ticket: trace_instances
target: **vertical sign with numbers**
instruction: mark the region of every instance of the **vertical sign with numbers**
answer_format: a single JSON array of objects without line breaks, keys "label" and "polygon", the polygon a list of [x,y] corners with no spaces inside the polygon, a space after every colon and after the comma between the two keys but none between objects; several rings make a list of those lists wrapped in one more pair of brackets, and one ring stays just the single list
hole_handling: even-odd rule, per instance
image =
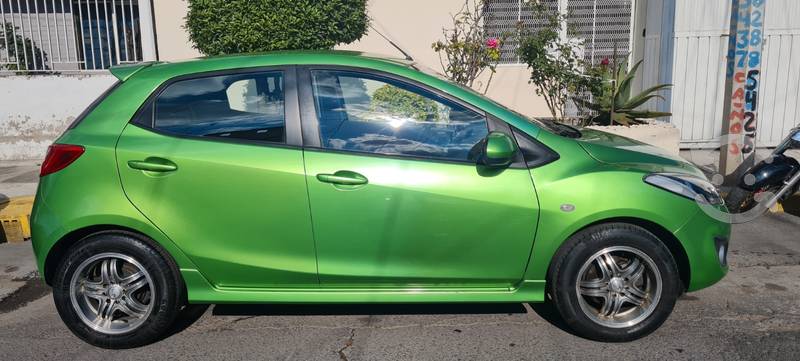
[{"label": "vertical sign with numbers", "polygon": [[720,170],[726,175],[735,172],[746,159],[752,159],[755,149],[755,141],[758,118],[758,90],[764,38],[764,9],[766,0],[732,0],[730,35],[728,47],[722,134],[727,136],[721,145]]}]

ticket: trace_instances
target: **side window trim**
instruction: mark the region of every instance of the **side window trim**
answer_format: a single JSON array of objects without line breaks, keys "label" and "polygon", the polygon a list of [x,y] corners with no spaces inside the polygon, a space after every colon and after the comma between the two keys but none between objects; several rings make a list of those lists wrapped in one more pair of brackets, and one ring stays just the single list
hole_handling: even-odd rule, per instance
[{"label": "side window trim", "polygon": [[521,166],[531,169],[546,165],[560,159],[560,155],[556,152],[529,135],[515,127],[509,126],[520,149],[520,156],[522,157]]},{"label": "side window trim", "polygon": [[300,120],[302,125],[303,143],[303,148],[323,152],[330,152],[397,159],[412,160],[420,160],[436,162],[475,165],[475,161],[435,157],[376,153],[363,151],[345,150],[326,148],[322,146],[319,130],[319,124],[313,90],[312,71],[340,71],[352,73],[362,73],[374,77],[383,77],[397,82],[406,83],[454,103],[476,113],[484,118],[487,124],[488,131],[492,130],[493,125],[489,115],[483,110],[456,97],[411,79],[374,69],[346,66],[307,65],[298,67],[298,93],[300,101],[301,115]]},{"label": "side window trim", "polygon": [[321,148],[321,140],[319,132],[319,122],[317,115],[313,91],[311,71],[308,67],[299,67],[297,70],[297,94],[300,101],[300,119],[302,134],[302,147]]},{"label": "side window trim", "polygon": [[[355,66],[329,65],[309,65],[299,67],[309,72],[309,78],[312,71],[340,71],[352,73],[359,73],[366,74],[367,76],[384,78],[399,82],[408,84],[416,87],[464,107],[483,116],[487,116],[485,111],[459,98],[415,80],[396,75],[392,73],[382,71],[368,68],[363,68]],[[310,81],[308,86],[311,86]]]},{"label": "side window trim", "polygon": [[[205,72],[179,76],[171,78],[163,82],[151,93],[134,114],[129,123],[146,129],[153,132],[170,137],[208,141],[249,144],[279,147],[302,147],[302,137],[300,133],[300,114],[296,70],[297,66],[268,66],[264,67],[233,69]],[[281,143],[231,138],[205,137],[174,133],[155,128],[155,103],[159,96],[171,85],[180,81],[220,76],[254,74],[272,72],[281,71],[283,76],[284,105],[285,143]]]}]

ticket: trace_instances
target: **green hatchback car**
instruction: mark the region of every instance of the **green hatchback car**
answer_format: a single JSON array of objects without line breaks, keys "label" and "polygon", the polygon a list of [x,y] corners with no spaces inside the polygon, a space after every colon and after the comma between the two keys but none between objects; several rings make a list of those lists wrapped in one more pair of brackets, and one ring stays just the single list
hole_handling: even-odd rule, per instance
[{"label": "green hatchback car", "polygon": [[50,148],[43,165],[32,217],[32,241],[41,274],[53,290],[54,302],[64,322],[79,337],[94,345],[111,348],[135,347],[161,339],[179,313],[188,305],[222,303],[414,303],[437,302],[552,302],[575,333],[594,340],[629,341],[653,332],[668,318],[680,293],[705,288],[724,277],[730,226],[703,211],[704,205],[726,211],[717,192],[696,167],[647,145],[610,134],[525,117],[474,92],[422,69],[412,61],[388,59],[352,52],[288,52],[208,58],[174,63],[147,63],[111,68],[119,81],[84,112]]}]

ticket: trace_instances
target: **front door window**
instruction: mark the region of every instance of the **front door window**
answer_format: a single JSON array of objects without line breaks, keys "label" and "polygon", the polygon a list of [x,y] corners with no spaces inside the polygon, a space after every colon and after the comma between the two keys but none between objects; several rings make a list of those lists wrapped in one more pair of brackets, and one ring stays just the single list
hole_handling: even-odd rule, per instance
[{"label": "front door window", "polygon": [[478,146],[488,133],[486,117],[459,104],[413,85],[385,77],[356,72],[320,70],[312,72],[315,103],[320,126],[321,145],[325,148],[392,155],[433,158],[458,161],[476,161],[479,151]]}]

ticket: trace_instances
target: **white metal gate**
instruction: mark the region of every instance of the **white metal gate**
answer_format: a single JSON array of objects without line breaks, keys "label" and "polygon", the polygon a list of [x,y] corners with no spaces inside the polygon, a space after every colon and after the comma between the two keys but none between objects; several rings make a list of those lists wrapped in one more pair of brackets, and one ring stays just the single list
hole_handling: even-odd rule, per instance
[{"label": "white metal gate", "polygon": [[760,111],[757,132],[757,144],[764,146],[776,146],[786,135],[789,129],[800,124],[800,58],[800,1],[794,0],[767,0],[765,6],[765,40],[763,52],[761,82],[759,90]]},{"label": "white metal gate", "polygon": [[[648,26],[657,18],[663,21],[670,21],[660,4],[674,2],[674,31],[670,34],[658,34],[663,42],[665,37],[672,37],[672,56],[666,53],[664,48],[656,46],[653,38],[644,38],[645,55],[645,67],[643,76],[647,86],[660,82],[670,82],[674,85],[667,103],[659,104],[659,109],[673,112],[671,120],[681,131],[681,146],[685,148],[718,148],[721,135],[726,58],[728,42],[731,0],[670,0],[658,1],[648,0],[659,5],[655,6],[648,4],[647,17]],[[757,146],[767,147],[776,146],[789,129],[800,122],[800,19],[800,0],[766,0],[764,22],[766,39],[763,52],[761,81],[759,85],[759,115],[757,130]]]},{"label": "white metal gate", "polygon": [[0,0],[0,74],[74,72],[102,70],[113,65],[154,59],[154,42],[150,4],[148,0]]},{"label": "white metal gate", "polygon": [[[624,57],[629,51],[631,28],[632,0],[538,0],[550,11],[556,13],[560,12],[568,16],[568,22],[575,32],[575,36],[582,41],[584,58],[591,64],[596,64],[605,58],[611,57],[616,46],[619,57]],[[544,24],[544,20],[535,18],[528,0],[487,0],[486,19],[487,37],[498,37],[515,33],[517,24],[521,24],[524,28],[535,31],[540,25]],[[512,35],[501,50],[501,64],[518,64],[519,60],[515,52],[517,45]]]}]

